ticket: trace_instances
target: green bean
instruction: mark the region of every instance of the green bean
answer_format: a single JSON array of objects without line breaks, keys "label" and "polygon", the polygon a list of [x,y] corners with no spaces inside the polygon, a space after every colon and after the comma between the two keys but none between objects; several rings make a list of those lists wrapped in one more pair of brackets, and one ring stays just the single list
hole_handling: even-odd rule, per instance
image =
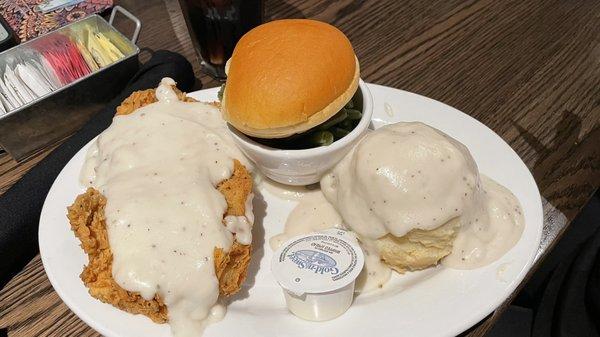
[{"label": "green bean", "polygon": [[[258,140],[262,143],[272,147],[288,149],[305,149],[330,145],[335,141],[346,136],[356,127],[363,116],[359,105],[354,103],[354,97],[346,103],[344,107],[333,116],[323,123],[303,133],[282,139],[270,140]],[[224,84],[219,91],[219,99],[222,100],[222,96],[225,88]]]},{"label": "green bean", "polygon": [[332,127],[330,130],[336,138],[337,139],[343,138],[345,136],[351,132],[347,130],[339,127]]},{"label": "green bean", "polygon": [[353,109],[345,109],[347,113],[348,117],[348,119],[355,120],[359,120],[362,118],[362,114],[360,111]]},{"label": "green bean", "polygon": [[328,131],[317,131],[309,135],[308,140],[311,145],[316,146],[326,146],[332,144],[334,140],[334,137],[332,133]]},{"label": "green bean", "polygon": [[355,127],[354,122],[353,120],[347,119],[337,125],[337,126],[347,130],[350,131]]},{"label": "green bean", "polygon": [[222,101],[223,97],[223,95],[225,88],[225,84],[223,84],[220,88],[217,94],[219,101]]},{"label": "green bean", "polygon": [[335,125],[345,120],[348,116],[347,117],[347,112],[343,109],[342,109],[332,117],[324,123],[319,126],[318,129],[321,130],[326,130]]}]

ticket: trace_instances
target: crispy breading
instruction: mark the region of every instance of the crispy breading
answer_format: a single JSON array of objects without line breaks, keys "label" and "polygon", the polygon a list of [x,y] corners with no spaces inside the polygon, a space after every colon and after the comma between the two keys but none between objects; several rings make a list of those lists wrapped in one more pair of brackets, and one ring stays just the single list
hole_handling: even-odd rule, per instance
[{"label": "crispy breading", "polygon": [[[251,255],[251,245],[243,245],[235,241],[227,252],[220,248],[215,248],[214,253],[215,269],[217,277],[219,281],[220,294],[227,296],[231,295],[237,292],[245,279]],[[232,177],[220,183],[217,188],[225,197],[227,201],[228,209],[225,215],[241,216],[245,214],[248,195],[252,192],[252,179],[249,173],[239,161],[234,160],[234,170]]]},{"label": "crispy breading", "polygon": [[[155,95],[155,89],[146,89],[148,90],[136,91],[134,92],[119,105],[116,109],[116,115],[126,115],[131,113],[137,109],[144,106],[158,101]],[[180,101],[189,102],[196,102],[196,100],[188,96],[175,87],[172,88],[176,93]]]},{"label": "crispy breading", "polygon": [[104,302],[131,313],[145,315],[157,323],[165,323],[167,319],[167,307],[158,296],[148,302],[137,293],[127,291],[120,287],[112,277],[112,254],[109,244],[104,213],[106,198],[98,191],[89,187],[86,192],[78,196],[72,206],[68,207],[68,216],[72,229],[79,240],[83,249],[88,256],[89,261],[80,276],[85,285],[89,290],[90,295]]},{"label": "crispy breading", "polygon": [[[86,192],[78,196],[73,204],[69,207],[67,216],[70,222],[72,230],[81,242],[81,246],[88,256],[88,265],[84,267],[81,278],[93,297],[131,313],[145,315],[157,323],[165,323],[168,319],[168,311],[167,307],[157,294],[153,300],[145,300],[138,293],[127,291],[120,287],[112,277],[112,254],[109,243],[104,211],[107,199],[98,191],[89,187]],[[235,241],[228,251],[218,248],[214,250],[215,272],[219,281],[219,288],[221,296],[228,296],[237,292],[245,280],[251,254],[251,245],[243,245]],[[246,201],[252,190],[252,180],[250,174],[239,161],[234,160],[234,172],[230,178],[220,183],[217,188],[223,195],[227,201],[228,209],[224,216],[229,215],[240,216],[245,214]],[[135,92],[124,101],[117,109],[117,114],[126,115],[138,108],[157,101],[153,89]],[[196,101],[177,90],[179,99],[187,102]]]}]

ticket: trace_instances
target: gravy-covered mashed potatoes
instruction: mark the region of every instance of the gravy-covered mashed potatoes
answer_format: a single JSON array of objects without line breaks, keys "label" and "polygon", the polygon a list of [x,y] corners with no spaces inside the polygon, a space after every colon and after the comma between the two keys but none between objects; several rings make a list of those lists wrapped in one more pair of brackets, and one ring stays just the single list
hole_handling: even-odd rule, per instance
[{"label": "gravy-covered mashed potatoes", "polygon": [[399,272],[422,269],[435,265],[447,255],[446,263],[457,268],[475,268],[491,262],[500,257],[518,241],[523,230],[524,219],[519,202],[510,191],[485,177],[481,177],[476,164],[465,146],[438,130],[418,122],[390,124],[366,135],[359,143],[321,182],[321,189],[328,201],[332,203],[343,219],[346,226],[357,234],[361,242],[374,250],[385,264]]}]

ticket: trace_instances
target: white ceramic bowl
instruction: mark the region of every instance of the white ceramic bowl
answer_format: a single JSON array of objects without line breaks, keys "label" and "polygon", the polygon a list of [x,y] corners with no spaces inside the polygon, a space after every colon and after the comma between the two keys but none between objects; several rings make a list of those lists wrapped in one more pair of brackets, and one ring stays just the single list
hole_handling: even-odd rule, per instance
[{"label": "white ceramic bowl", "polygon": [[362,118],[359,123],[349,134],[327,146],[297,150],[277,149],[255,142],[231,126],[229,127],[237,144],[263,174],[277,182],[289,185],[307,185],[319,182],[322,176],[343,158],[343,157],[362,136],[369,127],[373,111],[373,103],[372,96],[367,86],[363,81],[359,79],[359,103],[362,99]]}]

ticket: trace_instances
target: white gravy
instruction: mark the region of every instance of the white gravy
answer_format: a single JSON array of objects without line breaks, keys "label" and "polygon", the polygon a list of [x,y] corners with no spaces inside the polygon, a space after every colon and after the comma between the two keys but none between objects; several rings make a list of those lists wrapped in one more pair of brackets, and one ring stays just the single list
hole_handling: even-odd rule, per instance
[{"label": "white gravy", "polygon": [[477,167],[466,147],[448,136],[422,123],[397,123],[382,127],[366,135],[344,159],[328,174],[321,181],[321,188],[326,197],[338,210],[349,227],[360,235],[370,239],[377,239],[389,233],[399,237],[416,228],[427,230],[435,229],[455,217],[460,215],[469,207],[477,192],[479,179]]},{"label": "white gravy", "polygon": [[375,240],[389,233],[399,238],[414,228],[432,230],[459,216],[462,226],[456,240],[453,252],[446,260],[445,264],[454,268],[475,268],[489,263],[500,257],[518,241],[523,229],[523,215],[517,199],[506,189],[486,177],[481,181],[476,164],[466,147],[443,132],[418,122],[390,124],[367,134],[343,160],[321,180],[321,187],[324,194],[341,215],[346,225],[366,241]]},{"label": "white gravy", "polygon": [[524,229],[524,218],[521,206],[515,196],[507,189],[488,177],[482,175],[483,191],[483,207],[472,215],[461,220],[461,228],[454,242],[453,252],[441,262],[445,266],[457,269],[472,269],[486,265],[498,259],[518,242]]},{"label": "white gravy", "polygon": [[235,146],[217,108],[203,103],[181,103],[170,86],[176,84],[170,79],[163,79],[156,91],[158,102],[143,107],[128,115],[115,117],[110,127],[103,132],[89,150],[81,176],[82,182],[99,190],[107,199],[105,213],[109,240],[113,254],[113,276],[117,283],[126,290],[138,292],[148,301],[158,294],[168,306],[169,322],[175,337],[199,336],[207,323],[223,317],[226,308],[218,303],[219,287],[214,268],[213,251],[216,246],[228,250],[233,242],[233,232],[240,243],[250,243],[252,217],[250,208],[245,217],[227,217],[223,226],[223,215],[228,207],[223,195],[216,189],[217,184],[232,176],[234,157],[250,168],[242,153]]},{"label": "white gravy", "polygon": [[355,292],[360,293],[364,293],[381,288],[390,280],[392,271],[390,267],[383,263],[377,249],[373,244],[371,240],[362,240],[358,239],[363,252],[365,261],[363,269],[356,281],[355,288]]},{"label": "white gravy", "polygon": [[254,183],[260,190],[264,190],[273,195],[281,199],[289,201],[297,201],[302,199],[308,194],[317,193],[321,193],[320,189],[317,184],[306,186],[291,186],[282,184],[274,181],[270,179],[259,173],[254,174]]},{"label": "white gravy", "polygon": [[295,236],[323,230],[331,228],[343,228],[342,218],[328,201],[324,197],[321,192],[306,194],[288,216],[285,225],[283,233],[274,236],[270,238],[269,243],[272,249],[276,250],[286,241]]}]

